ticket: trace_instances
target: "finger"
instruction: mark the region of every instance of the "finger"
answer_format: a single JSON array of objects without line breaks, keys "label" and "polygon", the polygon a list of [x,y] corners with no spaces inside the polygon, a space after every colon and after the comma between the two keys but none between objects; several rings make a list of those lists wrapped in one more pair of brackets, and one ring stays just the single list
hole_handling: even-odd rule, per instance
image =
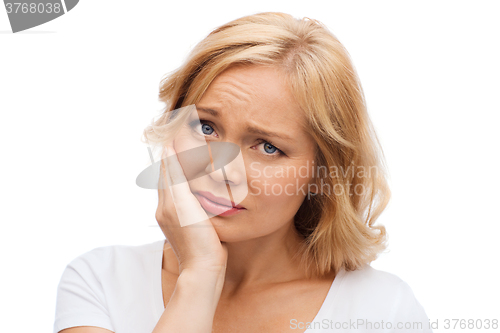
[{"label": "finger", "polygon": [[209,224],[211,223],[206,213],[192,193],[182,168],[177,158],[174,148],[171,146],[167,146],[168,149],[166,161],[167,161],[166,166],[171,183],[170,190],[171,188],[171,195],[179,220],[181,226],[185,226],[197,223],[202,224]]},{"label": "finger", "polygon": [[162,161],[164,170],[163,170],[167,187],[164,188],[166,188],[172,186],[171,177],[170,173],[171,173],[169,166],[168,159],[168,149],[166,145],[163,150],[162,157]]},{"label": "finger", "polygon": [[182,200],[192,195],[191,191],[183,170],[178,160],[177,156],[173,147],[171,146],[167,146],[167,154],[166,163],[167,175],[170,182],[169,183],[173,200],[180,203]]},{"label": "finger", "polygon": [[169,180],[170,179],[166,162],[167,153],[165,149],[163,149],[161,158],[159,182],[158,187],[159,201],[162,205],[164,209],[171,209],[174,207],[170,207],[172,202]]},{"label": "finger", "polygon": [[162,201],[163,203],[163,192],[165,180],[164,174],[163,155],[163,153],[160,160],[159,176],[158,181],[158,194],[160,204]]},{"label": "finger", "polygon": [[166,189],[167,179],[166,174],[166,170],[164,160],[165,156],[165,151],[163,148],[162,153],[160,160],[159,176],[158,181],[158,194],[160,202],[160,203],[164,202],[165,198],[164,190]]}]

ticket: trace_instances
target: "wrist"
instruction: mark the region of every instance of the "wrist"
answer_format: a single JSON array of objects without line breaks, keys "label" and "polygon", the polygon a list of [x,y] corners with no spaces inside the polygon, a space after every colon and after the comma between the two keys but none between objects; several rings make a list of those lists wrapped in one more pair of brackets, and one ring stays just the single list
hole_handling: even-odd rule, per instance
[{"label": "wrist", "polygon": [[214,312],[218,304],[224,283],[225,277],[225,268],[217,271],[209,269],[198,268],[187,268],[181,271],[177,280],[176,287],[176,292],[190,298],[192,297],[205,303],[205,305],[213,307]]},{"label": "wrist", "polygon": [[214,263],[192,263],[188,264],[179,264],[179,274],[185,272],[185,275],[196,276],[203,276],[207,275],[213,277],[217,277],[223,272],[225,273],[226,268],[226,264]]}]

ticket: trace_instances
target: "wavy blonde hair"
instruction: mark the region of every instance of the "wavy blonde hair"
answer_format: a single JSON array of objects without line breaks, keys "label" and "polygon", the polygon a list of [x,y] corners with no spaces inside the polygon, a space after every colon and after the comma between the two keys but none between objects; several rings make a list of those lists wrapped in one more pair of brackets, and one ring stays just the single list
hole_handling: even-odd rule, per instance
[{"label": "wavy blonde hair", "polygon": [[[390,193],[387,183],[383,152],[368,115],[362,88],[348,53],[339,41],[322,23],[310,18],[297,19],[287,14],[275,12],[265,12],[236,19],[214,30],[194,48],[183,65],[163,78],[160,84],[159,100],[166,104],[163,114],[143,131],[148,143],[164,143],[169,133],[169,116],[175,117],[175,112],[168,112],[198,102],[212,81],[227,68],[239,64],[271,65],[281,69],[299,104],[306,115],[310,132],[317,144],[315,163],[328,172],[333,169],[342,170],[333,177],[325,177],[323,187],[329,185],[330,189],[341,188],[341,193],[322,193],[304,201],[295,216],[294,223],[298,232],[305,237],[297,253],[308,274],[321,276],[340,269],[355,270],[374,260],[386,246],[386,227],[373,224],[388,204]],[[376,170],[375,174],[360,172],[360,167],[364,170]],[[357,192],[361,185],[362,193]]]}]

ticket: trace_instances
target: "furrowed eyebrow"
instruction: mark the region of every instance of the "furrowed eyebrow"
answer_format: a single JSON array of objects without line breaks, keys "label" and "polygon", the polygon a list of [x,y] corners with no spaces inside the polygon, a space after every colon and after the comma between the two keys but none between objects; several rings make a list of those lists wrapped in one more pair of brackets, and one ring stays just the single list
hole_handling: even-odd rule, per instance
[{"label": "furrowed eyebrow", "polygon": [[[280,139],[292,141],[292,138],[286,135],[272,132],[269,132],[262,129],[255,127],[249,126],[245,129],[250,133],[263,136],[280,138]],[[196,109],[202,111],[206,112],[210,114],[215,117],[219,117],[220,113],[216,110],[209,108],[200,107],[196,106]]]},{"label": "furrowed eyebrow", "polygon": [[218,111],[217,111],[213,109],[207,108],[196,106],[196,109],[199,110],[206,112],[210,114],[215,117],[219,117],[219,115]]}]

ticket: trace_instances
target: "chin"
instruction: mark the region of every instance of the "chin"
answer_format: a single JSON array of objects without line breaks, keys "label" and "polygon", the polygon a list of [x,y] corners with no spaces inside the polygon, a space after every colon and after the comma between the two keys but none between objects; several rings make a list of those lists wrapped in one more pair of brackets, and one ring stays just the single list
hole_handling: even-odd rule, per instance
[{"label": "chin", "polygon": [[214,227],[219,238],[221,242],[229,243],[245,241],[250,239],[253,237],[249,237],[249,233],[244,231],[242,227],[234,227],[225,223],[213,223]]}]

